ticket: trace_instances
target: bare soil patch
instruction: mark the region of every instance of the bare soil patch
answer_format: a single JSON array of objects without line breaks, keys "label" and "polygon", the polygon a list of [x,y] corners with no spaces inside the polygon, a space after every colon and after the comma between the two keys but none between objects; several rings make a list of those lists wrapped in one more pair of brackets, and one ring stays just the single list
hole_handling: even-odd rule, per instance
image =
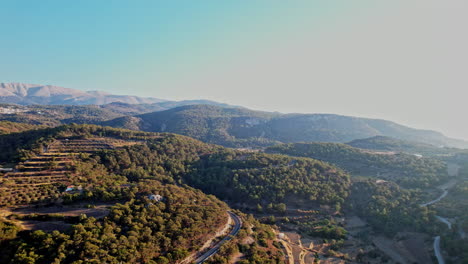
[{"label": "bare soil patch", "polygon": [[402,241],[401,242],[402,246],[406,248],[416,260],[417,263],[428,263],[428,264],[432,263],[431,256],[429,253],[428,249],[431,246],[428,247],[426,241],[431,238],[428,235],[420,233],[405,233],[404,235],[409,238]]},{"label": "bare soil patch", "polygon": [[56,230],[63,232],[70,228],[73,225],[64,222],[62,221],[43,221],[23,220],[25,221],[20,221],[21,226],[26,230],[42,230],[46,232],[50,232]]},{"label": "bare soil patch", "polygon": [[85,213],[88,217],[101,218],[107,216],[110,211],[108,207],[112,206],[114,204],[102,204],[97,206],[94,208],[87,208],[71,206],[54,206],[50,207],[30,208],[23,208],[12,211],[12,213],[23,215],[32,214],[61,214],[65,216],[79,216]]},{"label": "bare soil patch", "polygon": [[346,224],[345,228],[348,229],[359,228],[364,227],[368,224],[366,222],[357,216],[352,216],[346,219]]}]

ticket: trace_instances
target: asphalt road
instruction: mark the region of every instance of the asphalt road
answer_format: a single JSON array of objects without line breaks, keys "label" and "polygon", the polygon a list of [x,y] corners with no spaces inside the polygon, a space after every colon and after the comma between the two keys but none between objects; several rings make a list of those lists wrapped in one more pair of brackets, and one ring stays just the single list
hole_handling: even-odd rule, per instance
[{"label": "asphalt road", "polygon": [[435,215],[437,216],[434,217],[440,221],[446,224],[449,230],[450,229],[451,231],[452,227],[452,223],[447,219],[443,217]]},{"label": "asphalt road", "polygon": [[434,246],[435,254],[437,258],[439,264],[445,264],[444,258],[443,257],[440,251],[440,236],[436,236],[434,242]]},{"label": "asphalt road", "polygon": [[195,260],[196,264],[200,264],[202,263],[212,256],[217,253],[221,246],[225,244],[227,242],[232,239],[233,236],[237,235],[237,234],[240,230],[242,226],[242,222],[239,216],[229,211],[228,210],[229,216],[233,219],[234,223],[234,227],[230,233],[224,238],[221,240],[213,247]]},{"label": "asphalt road", "polygon": [[[457,183],[453,180],[448,183],[440,187],[439,188],[443,190],[443,192],[438,198],[434,200],[420,205],[421,207],[425,207],[436,203],[443,199],[444,197],[448,195],[448,189],[452,187]],[[441,252],[440,245],[440,236],[436,236],[438,237],[435,237],[433,245],[435,254],[439,264],[445,264],[445,262]],[[451,229],[451,223],[446,219],[442,217],[438,216],[435,216],[438,220],[443,222],[448,225],[448,228]]]},{"label": "asphalt road", "polygon": [[448,190],[444,190],[440,197],[438,197],[438,198],[434,200],[420,205],[422,207],[426,207],[426,206],[434,204],[438,202],[444,198],[444,197],[448,195]]}]

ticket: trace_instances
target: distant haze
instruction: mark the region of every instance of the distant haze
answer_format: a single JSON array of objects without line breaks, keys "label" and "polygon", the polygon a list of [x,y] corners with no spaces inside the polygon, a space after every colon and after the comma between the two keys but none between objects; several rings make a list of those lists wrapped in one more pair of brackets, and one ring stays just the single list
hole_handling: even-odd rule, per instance
[{"label": "distant haze", "polygon": [[373,0],[351,1],[201,1],[137,1],[115,1],[111,6],[105,1],[82,1],[68,2],[56,1],[11,1],[0,4],[2,12],[0,55],[0,81],[48,84],[84,90],[101,90],[115,94],[126,94],[172,100],[195,99],[207,99],[269,111],[313,113],[331,113],[387,119],[414,127],[441,131],[449,136],[468,139],[468,122],[464,121],[468,108],[468,38],[466,32],[468,21],[468,0],[408,0],[377,1]]}]

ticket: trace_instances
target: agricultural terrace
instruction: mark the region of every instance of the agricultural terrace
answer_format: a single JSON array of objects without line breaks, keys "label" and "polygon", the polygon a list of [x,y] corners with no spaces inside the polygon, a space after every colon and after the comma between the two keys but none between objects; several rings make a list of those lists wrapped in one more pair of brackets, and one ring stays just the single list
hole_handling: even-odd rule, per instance
[{"label": "agricultural terrace", "polygon": [[73,166],[76,162],[76,156],[82,153],[91,153],[104,150],[108,150],[128,145],[136,144],[139,142],[107,138],[90,138],[86,139],[59,139],[44,147],[41,154],[35,156],[24,162],[17,164],[12,172],[8,172],[0,177],[0,206],[16,206],[25,204],[42,202],[44,203],[58,201],[69,185],[73,183],[73,179],[77,176],[73,171]]}]

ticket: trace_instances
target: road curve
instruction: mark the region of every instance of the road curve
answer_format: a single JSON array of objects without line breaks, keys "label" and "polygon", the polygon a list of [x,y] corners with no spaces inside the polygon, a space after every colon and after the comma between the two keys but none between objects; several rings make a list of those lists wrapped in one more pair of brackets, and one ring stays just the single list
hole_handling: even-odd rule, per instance
[{"label": "road curve", "polygon": [[202,263],[212,256],[217,253],[221,246],[225,244],[227,242],[232,239],[232,236],[235,236],[240,230],[242,226],[242,221],[240,217],[233,213],[229,211],[228,212],[229,216],[231,217],[234,222],[234,227],[232,230],[226,237],[221,240],[213,247],[195,260],[195,263],[200,264]]},{"label": "road curve", "polygon": [[[438,198],[429,202],[420,205],[421,207],[425,207],[436,203],[443,199],[444,197],[448,195],[448,190],[456,184],[456,180],[452,180],[447,183],[439,187],[443,192]],[[440,241],[441,237],[437,235],[434,239],[434,241],[433,246],[435,254],[439,264],[445,264],[445,262],[441,252],[440,245]],[[446,224],[447,224],[448,228],[451,229],[451,223],[446,219],[442,217],[436,215],[436,219]]]},{"label": "road curve", "polygon": [[445,264],[444,258],[443,257],[440,251],[440,236],[436,236],[434,242],[434,248],[435,254],[439,264]]},{"label": "road curve", "polygon": [[435,218],[441,222],[447,225],[448,229],[451,230],[452,228],[452,223],[447,219],[443,217],[439,216],[436,215]]},{"label": "road curve", "polygon": [[438,198],[434,200],[420,205],[421,207],[425,207],[436,203],[443,199],[444,197],[448,195],[448,190],[443,190],[443,192]]}]

